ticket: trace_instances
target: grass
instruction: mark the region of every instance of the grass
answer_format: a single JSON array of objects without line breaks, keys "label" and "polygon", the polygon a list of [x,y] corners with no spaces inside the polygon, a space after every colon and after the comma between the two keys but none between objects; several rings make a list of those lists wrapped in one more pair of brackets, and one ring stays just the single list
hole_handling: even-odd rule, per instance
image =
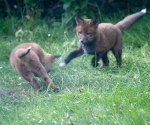
[{"label": "grass", "polygon": [[[109,52],[110,64],[108,68],[101,70],[98,68],[93,68],[90,64],[90,59],[93,57],[87,54],[75,59],[65,67],[58,67],[59,63],[66,57],[69,52],[76,48],[76,42],[77,40],[74,29],[71,33],[64,34],[62,27],[48,28],[48,26],[44,24],[39,26],[37,25],[34,30],[22,29],[22,33],[19,37],[15,37],[15,32],[13,36],[9,35],[10,36],[1,37],[0,50],[0,73],[0,124],[5,125],[30,125],[34,124],[51,125],[114,125],[150,125],[150,64],[149,33],[150,31],[148,21],[150,17],[146,16],[134,25],[130,30],[123,32],[124,39],[123,58],[123,64],[121,68],[117,68],[115,64],[115,60],[112,54]],[[62,56],[55,62],[51,72],[49,74],[50,76],[61,91],[57,94],[48,89],[46,85],[45,86],[40,78],[43,87],[41,92],[35,91],[31,85],[20,77],[17,72],[12,69],[9,63],[9,56],[12,49],[13,49],[17,44],[30,40],[37,42],[46,51],[55,54],[61,54]],[[47,37],[49,33],[52,37]]]}]

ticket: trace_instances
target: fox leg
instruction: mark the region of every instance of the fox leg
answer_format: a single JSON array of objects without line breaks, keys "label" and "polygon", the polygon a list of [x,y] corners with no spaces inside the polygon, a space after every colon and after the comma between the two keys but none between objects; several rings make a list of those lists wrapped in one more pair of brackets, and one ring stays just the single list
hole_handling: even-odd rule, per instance
[{"label": "fox leg", "polygon": [[84,51],[80,48],[78,49],[77,49],[73,51],[66,57],[62,63],[60,63],[60,66],[64,66],[68,64],[71,60],[84,54]]},{"label": "fox leg", "polygon": [[102,56],[102,60],[103,64],[101,68],[103,68],[109,65],[109,60],[107,54],[107,52],[103,54],[105,55]]},{"label": "fox leg", "polygon": [[92,57],[91,64],[93,67],[97,67],[98,65],[98,61],[103,57],[104,53],[105,52],[99,52],[101,53],[96,53],[94,57],[93,58]]},{"label": "fox leg", "polygon": [[40,88],[39,82],[33,77],[31,73],[29,74],[28,75],[23,77],[24,79],[28,81],[33,85],[36,90],[39,90]]},{"label": "fox leg", "polygon": [[55,85],[52,80],[48,75],[46,71],[46,69],[43,73],[43,70],[40,74],[40,75],[48,86],[52,89],[53,89],[54,92],[59,92],[59,90]]},{"label": "fox leg", "polygon": [[122,49],[114,49],[113,47],[112,51],[116,59],[117,65],[120,66],[121,66],[122,60]]},{"label": "fox leg", "polygon": [[98,58],[97,60],[98,56],[96,53],[95,55],[92,59],[91,61],[91,65],[94,67],[97,67],[98,65]]},{"label": "fox leg", "polygon": [[22,67],[17,69],[17,70],[22,77],[33,85],[36,90],[39,90],[40,88],[39,82],[33,77],[31,72],[27,70],[28,69],[24,66],[22,66]]},{"label": "fox leg", "polygon": [[54,91],[58,91],[58,89],[52,81],[48,75],[46,69],[45,68],[41,63],[38,57],[39,56],[37,56],[33,53],[31,54],[35,55],[31,58],[33,59],[30,59],[29,67],[32,67],[32,72],[34,72],[38,75],[42,77],[42,78],[45,82],[45,83],[49,85],[51,89],[52,88]]},{"label": "fox leg", "polygon": [[33,77],[31,73],[29,73],[25,76],[21,76],[26,80],[29,81],[34,87],[36,90],[39,90],[40,88],[39,82]]},{"label": "fox leg", "polygon": [[[38,75],[41,76],[45,83],[50,86],[50,88],[52,88],[55,92],[58,92],[59,90],[52,81],[48,75],[46,70],[44,67],[40,62],[37,61],[36,63],[33,64],[34,66],[31,66],[34,67],[34,72],[36,72]],[[34,66],[35,66],[35,67]]]}]

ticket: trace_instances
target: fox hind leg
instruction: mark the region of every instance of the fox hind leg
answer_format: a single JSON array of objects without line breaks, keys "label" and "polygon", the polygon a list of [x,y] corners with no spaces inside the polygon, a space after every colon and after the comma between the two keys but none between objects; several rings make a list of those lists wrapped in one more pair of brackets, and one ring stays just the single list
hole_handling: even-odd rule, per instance
[{"label": "fox hind leg", "polygon": [[24,69],[19,71],[20,75],[26,80],[32,84],[36,90],[39,90],[40,88],[39,82],[35,79],[30,71],[26,70],[26,68],[24,68]]},{"label": "fox hind leg", "polygon": [[117,65],[120,66],[121,66],[122,62],[122,49],[114,49],[113,47],[112,51],[116,59]]},{"label": "fox hind leg", "polygon": [[95,55],[92,59],[91,61],[91,65],[94,67],[97,67],[98,65],[98,55],[96,53]]},{"label": "fox hind leg", "polygon": [[30,64],[30,67],[32,67],[33,72],[42,77],[42,78],[46,84],[50,86],[50,88],[51,88],[55,91],[57,88],[48,75],[46,69],[45,68],[41,63],[39,59],[35,54],[34,57],[35,58],[32,58],[29,64]]},{"label": "fox hind leg", "polygon": [[36,73],[37,72],[39,76],[41,76],[45,83],[51,87],[49,88],[51,88],[55,91],[53,92],[58,92],[59,90],[52,81],[51,79],[48,75],[46,70],[45,69],[42,65],[43,64],[38,64],[42,66],[39,66],[39,68],[34,69]]},{"label": "fox hind leg", "polygon": [[36,90],[39,90],[40,88],[39,82],[33,77],[31,73],[25,76],[23,76],[24,79],[28,81],[33,85]]},{"label": "fox hind leg", "polygon": [[116,59],[117,65],[120,66],[121,66],[122,62],[122,48],[123,42],[121,33],[119,30],[118,35],[119,36],[117,36],[115,45],[111,48],[113,49],[111,49]]},{"label": "fox hind leg", "polygon": [[[99,65],[98,62],[103,56],[105,54],[104,52],[99,52],[101,53],[96,53],[94,57],[93,57],[91,61],[91,65],[94,67],[97,67]],[[106,56],[107,55],[104,56],[105,58]],[[107,57],[106,60],[108,59]]]},{"label": "fox hind leg", "polygon": [[103,54],[105,55],[102,56],[102,59],[103,65],[100,67],[103,68],[109,65],[109,60],[107,54],[107,52]]}]

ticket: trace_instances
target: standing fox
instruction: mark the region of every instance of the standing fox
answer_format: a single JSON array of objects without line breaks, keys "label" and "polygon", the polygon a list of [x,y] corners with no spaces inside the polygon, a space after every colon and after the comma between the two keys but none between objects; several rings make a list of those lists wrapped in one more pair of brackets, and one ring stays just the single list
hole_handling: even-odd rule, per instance
[{"label": "standing fox", "polygon": [[58,89],[52,81],[48,75],[48,73],[50,70],[55,59],[59,57],[58,55],[56,56],[55,56],[44,51],[38,44],[34,43],[23,43],[19,45],[11,52],[10,59],[11,66],[24,78],[24,79],[28,81],[33,85],[36,90],[40,89],[40,87],[39,83],[34,77],[32,74],[33,74],[36,76],[41,76],[45,82],[46,83],[56,92],[60,91]]},{"label": "standing fox", "polygon": [[104,23],[98,24],[98,22],[94,19],[84,19],[77,17],[75,17],[76,22],[77,26],[76,28],[78,39],[79,39],[78,44],[78,48],[70,53],[64,60],[61,64],[60,62],[60,66],[64,66],[66,65],[73,59],[84,54],[85,53],[89,54],[94,55],[94,56],[91,61],[91,63],[93,67],[97,67],[98,66],[98,62],[101,58],[103,63],[101,68],[105,67],[109,65],[109,61],[107,55],[107,54],[110,49],[113,53],[116,59],[117,65],[120,66],[121,66],[122,58],[122,45],[123,43],[121,31],[127,29],[131,26],[146,13],[146,9],[144,9],[139,12],[133,14],[126,17],[121,21],[114,25],[109,23]]}]

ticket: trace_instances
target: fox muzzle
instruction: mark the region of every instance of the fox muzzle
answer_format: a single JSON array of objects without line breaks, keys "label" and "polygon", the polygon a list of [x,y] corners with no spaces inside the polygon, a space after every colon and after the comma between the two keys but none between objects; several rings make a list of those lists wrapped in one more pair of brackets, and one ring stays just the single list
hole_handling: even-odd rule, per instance
[{"label": "fox muzzle", "polygon": [[89,42],[87,39],[80,39],[80,42],[83,44],[85,44]]}]

